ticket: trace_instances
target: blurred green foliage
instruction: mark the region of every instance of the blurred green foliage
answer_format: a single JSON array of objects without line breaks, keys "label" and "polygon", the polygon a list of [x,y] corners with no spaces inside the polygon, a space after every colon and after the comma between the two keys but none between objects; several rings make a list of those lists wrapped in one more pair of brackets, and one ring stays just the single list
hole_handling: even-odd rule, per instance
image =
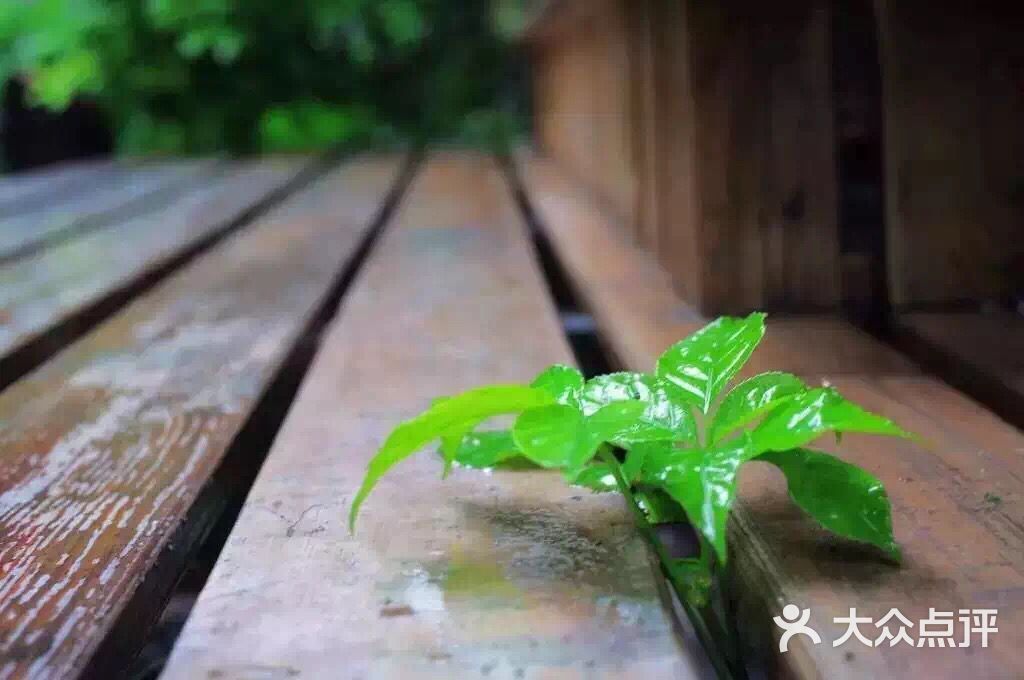
[{"label": "blurred green foliage", "polygon": [[122,153],[268,152],[308,150],[348,141],[441,138],[491,144],[515,134],[522,129],[522,79],[512,38],[523,19],[522,0],[284,0],[7,0],[0,5],[0,79],[17,76],[27,82],[33,102],[55,109],[65,108],[76,95],[89,95],[109,114]]}]

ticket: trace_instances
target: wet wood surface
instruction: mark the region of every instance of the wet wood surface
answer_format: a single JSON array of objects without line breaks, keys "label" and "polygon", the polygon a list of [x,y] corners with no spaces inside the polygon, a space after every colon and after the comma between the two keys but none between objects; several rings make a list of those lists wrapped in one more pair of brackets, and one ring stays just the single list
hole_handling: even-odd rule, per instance
[{"label": "wet wood surface", "polygon": [[346,528],[348,506],[372,455],[393,426],[427,407],[433,398],[485,383],[528,381],[549,363],[572,361],[522,220],[502,175],[488,158],[439,156],[416,176],[396,218],[350,290],[165,670],[163,679],[284,677],[435,678],[604,678],[695,677],[691,651],[680,648],[663,605],[647,552],[619,499],[567,488],[556,473],[458,470],[442,482],[440,458],[427,450],[395,467],[368,499],[354,536]]},{"label": "wet wood surface", "polygon": [[1019,426],[1024,425],[1024,317],[1003,310],[996,309],[991,311],[963,312],[912,312],[899,314],[899,324],[909,347],[950,381],[982,399]]},{"label": "wet wood surface", "polygon": [[[152,621],[179,575],[159,569],[164,556],[189,550],[177,540],[197,542],[203,534],[183,526],[183,519],[269,382],[323,301],[347,259],[353,255],[396,177],[401,160],[381,158],[348,163],[206,253],[0,395],[0,637],[0,678],[74,678],[91,660],[94,650],[139,592],[153,599],[139,609]],[[93,677],[111,677],[109,671],[95,672]]]},{"label": "wet wood surface", "polygon": [[85,191],[76,191],[72,185],[49,201],[33,206],[27,211],[3,215],[0,219],[0,263],[34,251],[49,240],[77,230],[113,223],[121,216],[144,210],[147,204],[159,204],[159,198],[172,196],[191,182],[201,181],[205,173],[213,172],[217,162],[210,160],[191,160],[155,164],[120,165],[102,173],[100,181],[96,182],[87,176],[74,179],[89,185]]},{"label": "wet wood surface", "polygon": [[[781,473],[762,463],[746,466],[740,476],[740,505],[732,523],[731,538],[739,620],[746,640],[764,653],[758,661],[773,672],[799,678],[928,677],[1020,678],[1024,672],[1024,569],[1020,562],[1024,547],[1024,435],[941,381],[923,374],[894,352],[841,320],[826,318],[770,320],[767,338],[752,359],[752,370],[792,370],[814,381],[827,380],[847,396],[923,437],[926,444],[856,436],[844,437],[841,448],[828,443],[822,447],[870,471],[884,481],[893,505],[895,533],[905,553],[902,568],[885,563],[877,554],[827,534],[790,502]],[[545,163],[525,161],[522,165],[526,189],[571,279],[594,314],[604,339],[627,369],[650,370],[661,350],[705,323],[674,295],[667,279],[644,254],[625,243],[615,226]],[[833,618],[848,615],[851,607],[876,621],[895,606],[914,623],[927,617],[929,607],[958,614],[960,609],[998,609],[998,630],[983,649],[977,636],[972,647],[949,649],[900,645],[869,648],[853,641],[833,648],[846,629]],[[778,628],[770,621],[788,602],[811,610],[810,625],[820,633],[824,643],[813,646],[804,635],[793,638],[788,654],[776,654]],[[872,624],[864,632],[875,639],[881,631]]]},{"label": "wet wood surface", "polygon": [[61,322],[116,291],[128,287],[186,248],[217,232],[293,178],[309,161],[279,159],[239,164],[193,188],[165,206],[56,244],[34,255],[0,265],[0,358],[15,351],[44,334],[51,333]]},{"label": "wet wood surface", "polygon": [[58,197],[60,193],[68,191],[75,192],[79,187],[86,188],[123,164],[108,160],[89,160],[62,163],[58,165],[51,165],[19,173],[0,174],[0,216],[7,216],[33,207]]}]

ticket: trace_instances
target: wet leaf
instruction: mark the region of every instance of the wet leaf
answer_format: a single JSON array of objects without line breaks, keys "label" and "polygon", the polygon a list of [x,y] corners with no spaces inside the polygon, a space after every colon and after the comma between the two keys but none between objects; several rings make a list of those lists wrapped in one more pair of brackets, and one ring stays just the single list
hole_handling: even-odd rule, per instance
[{"label": "wet leaf", "polygon": [[485,418],[505,414],[515,413],[553,402],[552,396],[543,390],[517,385],[499,385],[474,389],[453,397],[436,401],[427,411],[401,424],[391,433],[378,452],[369,463],[366,476],[351,505],[349,516],[349,528],[353,530],[360,507],[379,479],[394,465],[442,436],[458,432],[460,428],[471,427]]},{"label": "wet leaf", "polygon": [[676,441],[689,441],[695,438],[696,427],[694,419],[685,397],[674,385],[649,374],[625,372],[620,372],[597,377],[586,382],[579,402],[584,414],[589,416],[609,404],[627,400],[636,400],[646,405],[642,419],[654,428],[645,431],[639,424],[632,438],[619,440],[623,444],[664,438],[662,431],[668,430]]},{"label": "wet leaf", "polygon": [[583,465],[579,461],[585,458],[589,440],[586,436],[583,416],[576,408],[560,404],[552,404],[526,410],[516,419],[512,432],[515,443],[525,456],[535,463],[546,468],[570,468],[577,469]]},{"label": "wet leaf", "polygon": [[795,503],[827,529],[841,536],[875,545],[898,561],[900,557],[900,549],[893,536],[890,503],[882,482],[867,472],[826,453],[808,449],[795,449],[788,451],[764,453],[756,459],[777,465],[786,477],[790,495]]},{"label": "wet leaf", "polygon": [[481,469],[492,468],[502,463],[522,455],[516,446],[510,430],[494,430],[492,431],[478,431],[467,434],[462,440],[455,453],[454,462],[465,467]]},{"label": "wet leaf", "polygon": [[515,442],[526,456],[538,464],[550,468],[562,468],[570,479],[574,479],[593,457],[602,443],[641,437],[655,437],[670,438],[672,433],[646,422],[643,417],[648,406],[634,399],[608,404],[587,417],[571,406],[553,405],[526,411],[517,420],[513,429]]},{"label": "wet leaf", "polygon": [[866,411],[843,397],[833,388],[817,388],[792,397],[767,415],[764,419],[751,433],[752,441],[751,456],[768,451],[782,451],[801,447],[827,432],[853,432],[903,437],[911,436],[889,420]]},{"label": "wet leaf", "polygon": [[740,466],[746,459],[750,444],[750,435],[745,433],[740,437],[708,451],[694,450],[682,451],[673,456],[671,463],[659,469],[652,469],[645,478],[646,482],[659,485],[677,502],[682,506],[691,522],[713,548],[721,563],[725,563],[727,558],[726,535],[728,517],[736,498],[736,477]]},{"label": "wet leaf", "polygon": [[770,372],[761,374],[740,383],[729,392],[718,407],[707,433],[708,441],[713,444],[718,442],[732,431],[753,421],[792,396],[809,390],[803,381],[791,374],[780,372]]},{"label": "wet leaf", "polygon": [[585,380],[581,372],[574,367],[557,364],[551,366],[537,376],[530,386],[548,391],[559,404],[574,406],[578,407]]},{"label": "wet leaf", "polygon": [[597,463],[588,466],[581,470],[572,481],[572,484],[585,487],[597,493],[617,492],[618,488],[615,477],[608,465],[601,463]]},{"label": "wet leaf", "polygon": [[670,347],[658,360],[656,374],[679,388],[680,392],[688,402],[707,414],[714,400],[728,382],[741,369],[761,340],[765,330],[763,313],[754,313],[744,318],[721,317],[687,338]]}]

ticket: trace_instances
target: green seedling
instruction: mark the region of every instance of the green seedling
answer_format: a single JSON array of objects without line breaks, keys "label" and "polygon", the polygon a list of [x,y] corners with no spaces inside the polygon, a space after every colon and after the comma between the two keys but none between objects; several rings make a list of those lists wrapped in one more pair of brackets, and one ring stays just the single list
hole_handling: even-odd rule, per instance
[{"label": "green seedling", "polygon": [[[763,338],[765,314],[755,313],[744,318],[722,317],[669,348],[658,360],[653,374],[622,372],[585,379],[577,369],[557,364],[542,372],[530,385],[500,385],[475,389],[452,397],[438,399],[422,414],[397,426],[370,463],[367,475],[350,508],[350,529],[354,527],[360,507],[378,480],[397,462],[438,440],[446,475],[452,464],[477,468],[501,466],[524,459],[537,466],[561,471],[569,484],[624,494],[643,533],[651,540],[678,593],[693,606],[705,605],[714,570],[727,562],[727,522],[737,497],[737,474],[743,464],[757,460],[778,467],[786,479],[792,500],[825,528],[845,538],[875,546],[895,562],[901,557],[893,534],[890,503],[882,483],[863,469],[809,446],[825,434],[857,433],[903,437],[910,436],[888,419],[865,411],[830,387],[812,387],[791,373],[773,372],[756,375],[727,389]],[[701,556],[691,560],[672,559],[660,545],[650,525],[681,520],[690,522],[701,536]],[[490,417],[516,414],[511,430],[477,429]]]}]

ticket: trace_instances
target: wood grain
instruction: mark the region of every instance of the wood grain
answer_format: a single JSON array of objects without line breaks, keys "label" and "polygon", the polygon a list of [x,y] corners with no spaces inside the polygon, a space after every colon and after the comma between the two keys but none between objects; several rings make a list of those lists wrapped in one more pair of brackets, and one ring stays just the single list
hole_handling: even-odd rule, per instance
[{"label": "wood grain", "polygon": [[35,255],[0,265],[0,357],[9,354],[50,332],[64,320],[115,291],[126,287],[189,246],[221,229],[267,195],[293,178],[307,161],[281,160],[240,164],[188,191],[166,206],[125,219],[110,226],[55,245]]},{"label": "wood grain", "polygon": [[88,160],[68,162],[19,173],[0,175],[0,216],[7,216],[36,207],[66,192],[74,192],[89,188],[93,182],[101,179],[125,163],[106,160]]},{"label": "wood grain", "polygon": [[908,347],[955,385],[977,396],[1020,427],[1024,424],[1024,320],[1018,315],[996,309],[991,311],[965,312],[919,312],[901,313],[898,318],[903,337]]},{"label": "wood grain", "polygon": [[1024,285],[1024,243],[1020,238],[1020,226],[1024,218],[1024,176],[1020,161],[1024,153],[1024,45],[1019,38],[1024,26],[1024,16],[1014,4],[970,3],[875,0],[879,25],[884,107],[888,273],[894,305],[909,305],[1000,298],[1013,294]]},{"label": "wood grain", "polygon": [[156,558],[183,546],[167,544],[171,535],[201,538],[181,531],[182,519],[208,480],[252,408],[331,287],[342,266],[358,246],[398,171],[397,159],[369,159],[348,163],[179,272],[0,396],[0,662],[0,679],[76,677],[137,590],[153,596],[149,613],[157,612],[178,575],[161,573]]},{"label": "wood grain", "polygon": [[[928,444],[844,436],[842,448],[823,446],[881,478],[892,500],[896,536],[903,546],[905,561],[901,568],[887,565],[876,555],[827,534],[792,505],[778,471],[762,464],[747,465],[741,474],[741,503],[735,514],[731,536],[738,620],[747,643],[760,651],[769,674],[801,678],[890,678],[957,677],[1018,678],[1024,675],[1024,572],[1019,559],[1024,549],[1024,435],[940,381],[919,373],[902,357],[836,318],[770,319],[768,333],[749,370],[792,370],[814,381],[827,380],[851,398],[922,436]],[[649,371],[661,351],[705,322],[673,295],[666,275],[656,273],[647,255],[624,244],[604,217],[543,161],[523,163],[526,189],[572,281],[595,315],[604,340],[626,368]],[[831,646],[844,631],[832,618],[848,615],[850,606],[877,619],[896,606],[914,622],[927,616],[929,607],[947,611],[962,608],[998,608],[1000,632],[991,638],[989,648],[925,649],[898,647]],[[817,646],[795,637],[788,654],[776,655],[778,629],[770,621],[787,602],[812,609],[811,623],[826,641]]]},{"label": "wood grain", "polygon": [[[636,0],[613,12],[610,2],[557,2],[548,14],[551,27],[542,33],[540,19],[533,38],[540,149],[616,211],[615,216],[668,270],[676,287],[694,307],[708,313],[766,307],[794,312],[837,307],[841,300],[828,3],[818,0],[785,0],[766,7],[746,0],[720,2]],[[623,45],[628,58],[628,81],[607,77],[622,61]],[[612,121],[625,118],[631,133],[622,136]],[[632,163],[625,167],[619,159],[625,155]]]},{"label": "wood grain", "polygon": [[30,211],[0,218],[0,263],[35,251],[48,241],[60,235],[91,227],[115,222],[120,216],[143,207],[148,199],[180,189],[188,182],[195,181],[214,169],[215,163],[209,160],[198,160],[124,166],[103,174],[101,181],[89,187],[89,191],[64,193]]},{"label": "wood grain", "polygon": [[427,407],[432,398],[484,383],[526,381],[551,362],[572,361],[522,223],[500,171],[488,158],[440,156],[430,161],[415,181],[396,218],[348,295],[175,649],[163,679],[281,677],[421,678],[694,678],[693,660],[679,648],[658,593],[647,552],[618,498],[578,493],[551,473],[457,470],[443,482],[439,458],[426,451],[394,468],[367,501],[354,537],[345,526],[348,504],[372,455],[393,425]]}]

